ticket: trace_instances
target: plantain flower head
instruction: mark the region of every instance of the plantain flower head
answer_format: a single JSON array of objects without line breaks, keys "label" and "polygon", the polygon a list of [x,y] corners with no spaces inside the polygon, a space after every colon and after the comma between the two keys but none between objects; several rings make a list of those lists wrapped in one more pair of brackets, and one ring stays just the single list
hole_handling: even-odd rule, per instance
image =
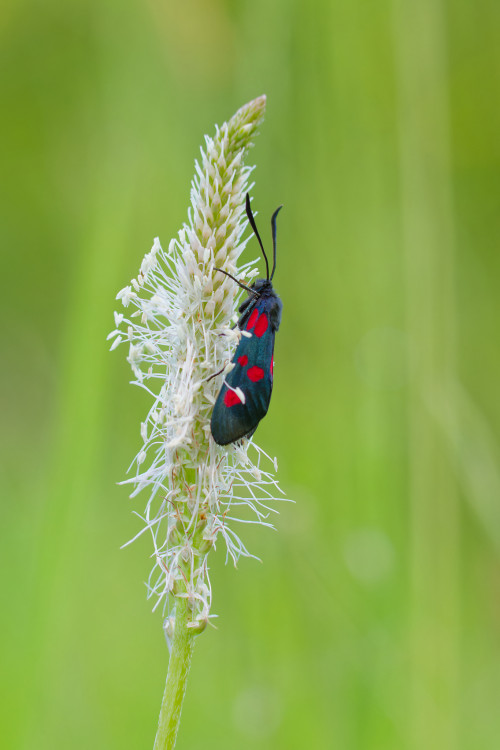
[{"label": "plantain flower head", "polygon": [[[242,107],[228,122],[216,128],[215,137],[206,137],[200,160],[196,162],[187,221],[165,251],[157,238],[143,260],[138,276],[117,295],[124,309],[115,313],[115,329],[110,335],[112,349],[127,342],[128,358],[137,385],[147,391],[151,398],[151,407],[141,426],[142,445],[132,465],[135,474],[124,482],[133,485],[132,498],[142,492],[146,500],[140,533],[150,531],[154,548],[154,565],[148,581],[148,596],[154,599],[154,609],[161,605],[170,615],[174,612],[176,596],[189,599],[190,627],[200,633],[209,621],[212,597],[208,561],[210,551],[221,537],[235,565],[240,556],[251,556],[235,529],[239,523],[260,523],[269,526],[270,503],[280,491],[274,476],[276,465],[251,439],[221,449],[210,435],[210,418],[221,379],[212,377],[227,365],[241,332],[232,328],[241,290],[233,280],[214,269],[220,268],[246,282],[257,274],[256,261],[237,265],[246,243],[242,236],[247,224],[243,205],[252,169],[243,163],[264,114],[266,99],[262,96]],[[171,622],[167,616],[166,633]]]}]

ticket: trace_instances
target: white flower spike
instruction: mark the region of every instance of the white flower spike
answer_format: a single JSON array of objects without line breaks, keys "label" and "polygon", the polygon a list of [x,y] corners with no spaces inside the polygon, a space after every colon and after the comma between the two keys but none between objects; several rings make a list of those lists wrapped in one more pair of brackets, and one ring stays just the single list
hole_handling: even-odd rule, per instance
[{"label": "white flower spike", "polygon": [[277,465],[250,439],[223,449],[216,445],[210,435],[210,417],[220,384],[212,376],[227,366],[241,331],[231,329],[241,289],[216,267],[247,281],[255,275],[255,260],[238,268],[237,262],[245,246],[242,235],[246,225],[244,202],[252,169],[243,162],[265,112],[264,95],[241,108],[227,123],[216,129],[215,138],[206,137],[206,146],[195,166],[188,220],[165,252],[157,239],[143,260],[138,276],[117,295],[126,312],[115,313],[116,330],[110,334],[112,350],[127,341],[129,345],[128,359],[138,385],[148,391],[154,401],[140,431],[143,444],[135,460],[135,476],[125,481],[134,486],[131,497],[144,490],[147,496],[142,533],[148,529],[153,538],[155,563],[148,582],[148,595],[169,611],[166,622],[171,631],[176,598],[188,601],[188,626],[194,634],[202,631],[209,621],[212,595],[207,557],[219,536],[224,540],[228,556],[236,563],[241,555],[251,556],[232,526],[235,522],[269,524],[266,520],[273,509],[267,505],[281,492],[273,475]]}]

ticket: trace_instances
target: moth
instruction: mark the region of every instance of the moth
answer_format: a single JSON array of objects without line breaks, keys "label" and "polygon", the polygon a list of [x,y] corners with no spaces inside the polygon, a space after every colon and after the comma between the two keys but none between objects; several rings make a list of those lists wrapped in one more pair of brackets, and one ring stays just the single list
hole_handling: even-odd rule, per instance
[{"label": "moth", "polygon": [[271,219],[273,247],[273,266],[270,276],[268,260],[251,211],[249,193],[246,197],[246,211],[249,222],[257,238],[266,263],[266,279],[257,279],[250,287],[243,284],[222,269],[216,269],[229,276],[248,292],[249,296],[239,307],[240,317],[236,325],[243,332],[232,360],[233,367],[226,375],[213,409],[211,420],[211,431],[216,444],[225,445],[253,435],[260,421],[268,412],[273,385],[273,360],[275,336],[281,322],[282,302],[274,290],[272,282],[276,267],[276,218],[282,206],[275,211]]}]

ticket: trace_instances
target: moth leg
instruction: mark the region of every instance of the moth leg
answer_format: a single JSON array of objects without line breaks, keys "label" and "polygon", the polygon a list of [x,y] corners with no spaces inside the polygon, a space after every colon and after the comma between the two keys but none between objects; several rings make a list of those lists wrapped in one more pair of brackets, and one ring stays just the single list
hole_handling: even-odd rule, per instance
[{"label": "moth leg", "polygon": [[223,368],[211,376],[207,378],[205,382],[209,382],[210,381],[219,375],[223,373],[226,368],[227,364],[226,363]]},{"label": "moth leg", "polygon": [[[228,370],[228,366],[229,368],[231,364],[232,366],[232,362],[228,361],[230,362],[226,362],[224,366],[217,372],[211,376],[207,378],[205,382],[209,382],[210,381],[219,375]],[[234,368],[232,367],[231,367],[229,371],[230,371]]]}]

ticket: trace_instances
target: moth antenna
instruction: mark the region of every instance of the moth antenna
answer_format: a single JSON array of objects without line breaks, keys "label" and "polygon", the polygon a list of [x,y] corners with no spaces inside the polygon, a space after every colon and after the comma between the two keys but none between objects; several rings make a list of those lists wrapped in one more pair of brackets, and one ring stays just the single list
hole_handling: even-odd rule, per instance
[{"label": "moth antenna", "polygon": [[242,283],[232,275],[224,270],[219,268],[214,268],[215,271],[218,271],[224,274],[230,278],[238,284],[239,286],[247,291],[257,297],[260,295],[254,290]]},{"label": "moth antenna", "polygon": [[248,192],[246,195],[246,211],[249,222],[257,238],[259,243],[265,260],[266,266],[266,270],[267,280],[269,280],[269,269],[268,260],[258,231],[255,222],[253,214],[251,210],[250,203],[250,197]]},{"label": "moth antenna", "polygon": [[275,272],[276,266],[276,234],[277,236],[276,220],[277,216],[283,205],[282,205],[277,208],[272,216],[271,221],[272,232],[273,248],[273,267],[271,275],[269,280],[272,281]]}]

